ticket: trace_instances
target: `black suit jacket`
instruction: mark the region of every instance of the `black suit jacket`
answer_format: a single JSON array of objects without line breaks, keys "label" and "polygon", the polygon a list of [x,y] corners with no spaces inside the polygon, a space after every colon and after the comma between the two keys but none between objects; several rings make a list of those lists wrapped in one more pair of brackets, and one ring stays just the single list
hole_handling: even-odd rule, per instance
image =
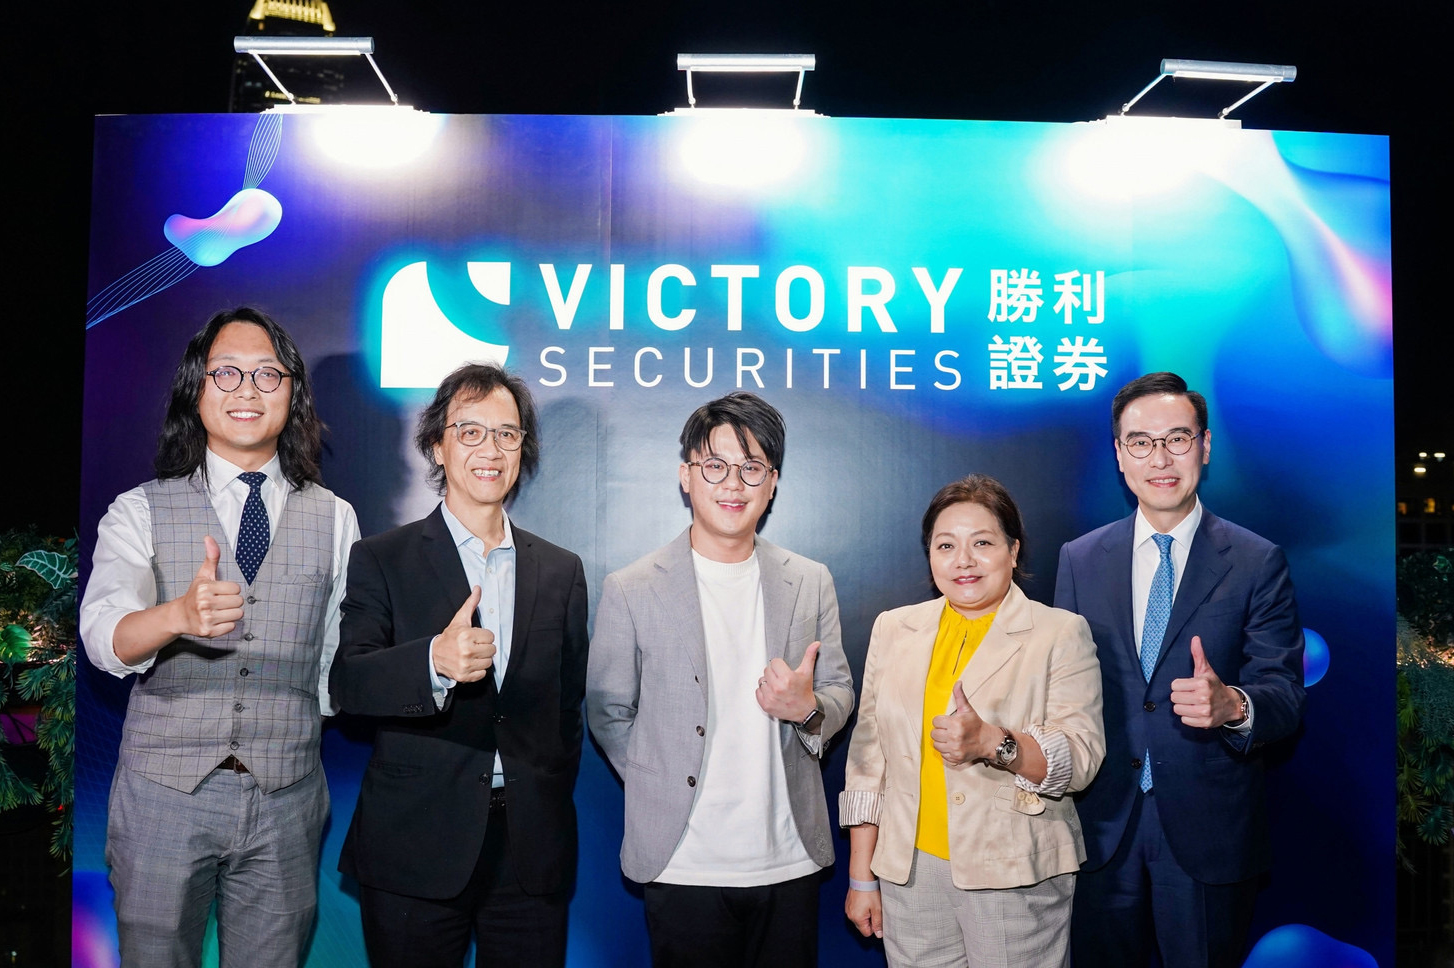
[{"label": "black suit jacket", "polygon": [[[1262,744],[1289,736],[1297,730],[1305,703],[1302,663],[1304,643],[1286,557],[1277,545],[1204,509],[1172,608],[1158,661],[1148,684],[1143,675],[1132,629],[1131,572],[1134,514],[1074,540],[1061,549],[1054,605],[1082,614],[1090,624],[1102,670],[1106,757],[1098,775],[1077,802],[1088,856],[1082,870],[1095,870],[1109,861],[1123,837],[1139,786],[1142,757],[1150,750],[1158,811],[1168,844],[1183,870],[1204,883],[1230,883],[1254,876],[1269,867],[1271,851],[1263,798]],[[1254,706],[1252,733],[1183,726],[1169,699],[1172,680],[1192,676],[1191,637],[1200,636],[1207,661],[1223,682],[1244,689]]]},{"label": "black suit jacket", "polygon": [[436,710],[428,672],[430,641],[444,630],[470,593],[465,571],[439,508],[426,518],[357,542],[352,550],[337,653],[330,674],[330,691],[346,712],[380,718],[373,754],[362,780],[357,804],[338,867],[365,885],[400,894],[429,898],[450,898],[464,890],[481,852],[488,818],[495,750],[500,752],[506,779],[506,819],[514,869],[526,893],[548,893],[568,888],[576,866],[577,834],[572,795],[582,743],[582,705],[587,663],[587,591],[580,557],[512,525],[516,549],[516,599],[510,659],[502,688],[496,691],[493,675],[454,687],[443,710]]}]

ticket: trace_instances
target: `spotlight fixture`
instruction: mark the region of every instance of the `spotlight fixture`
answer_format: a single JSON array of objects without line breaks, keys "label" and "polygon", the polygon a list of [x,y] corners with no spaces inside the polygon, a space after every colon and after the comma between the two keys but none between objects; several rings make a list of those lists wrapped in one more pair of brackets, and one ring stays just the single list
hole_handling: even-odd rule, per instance
[{"label": "spotlight fixture", "polygon": [[1168,76],[1191,79],[1240,81],[1260,84],[1255,89],[1219,112],[1218,119],[1224,119],[1234,110],[1273,84],[1291,82],[1296,78],[1297,70],[1295,66],[1181,59],[1162,59],[1160,67],[1160,74],[1121,108],[1120,115],[1126,115],[1130,108],[1162,80]]},{"label": "spotlight fixture", "polygon": [[697,107],[692,80],[693,72],[720,73],[788,73],[797,72],[798,78],[793,103],[793,110],[799,109],[805,73],[816,68],[816,59],[814,54],[702,54],[678,53],[677,58],[677,70],[686,72],[689,109]]},{"label": "spotlight fixture", "polygon": [[322,37],[266,36],[234,36],[234,49],[236,53],[251,55],[291,104],[296,105],[298,100],[283,84],[261,57],[268,56],[365,56],[395,106],[399,103],[397,96],[383,75],[373,57],[374,42],[372,37]]}]

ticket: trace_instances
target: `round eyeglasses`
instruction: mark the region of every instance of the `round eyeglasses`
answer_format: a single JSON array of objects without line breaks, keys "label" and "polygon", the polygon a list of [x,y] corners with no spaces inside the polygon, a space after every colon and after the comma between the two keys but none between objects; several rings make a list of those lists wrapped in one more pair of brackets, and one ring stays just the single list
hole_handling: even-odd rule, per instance
[{"label": "round eyeglasses", "polygon": [[736,467],[743,484],[754,487],[762,485],[772,470],[771,466],[761,461],[750,459],[740,464],[730,463],[718,458],[708,458],[701,461],[687,461],[687,466],[696,466],[707,483],[715,485],[723,482],[729,475],[731,468]]},{"label": "round eyeglasses", "polygon": [[521,446],[526,433],[523,429],[511,426],[492,428],[470,421],[461,421],[445,426],[449,429],[453,429],[457,440],[464,446],[472,448],[480,446],[492,433],[500,449],[506,451],[517,451]]},{"label": "round eyeglasses", "polygon": [[283,380],[293,376],[270,366],[260,367],[251,371],[244,371],[232,366],[223,366],[206,372],[220,391],[229,393],[237,390],[242,384],[244,377],[249,377],[258,391],[268,393],[276,391],[281,385]]},{"label": "round eyeglasses", "polygon": [[1154,452],[1156,442],[1160,442],[1169,454],[1175,456],[1185,455],[1201,436],[1201,432],[1193,433],[1185,431],[1177,431],[1162,437],[1153,437],[1143,434],[1133,435],[1121,443],[1124,448],[1134,459],[1146,459]]}]

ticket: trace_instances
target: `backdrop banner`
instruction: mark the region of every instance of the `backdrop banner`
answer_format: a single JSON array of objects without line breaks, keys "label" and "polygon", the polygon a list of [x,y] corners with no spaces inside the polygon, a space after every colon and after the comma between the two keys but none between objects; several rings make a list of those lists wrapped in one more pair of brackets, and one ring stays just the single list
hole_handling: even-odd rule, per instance
[{"label": "backdrop banner", "polygon": [[[788,111],[720,111],[661,117],[440,116],[389,108],[238,115],[107,117],[96,120],[80,533],[88,561],[98,521],[115,495],[148,479],[169,383],[187,340],[213,312],[247,303],[270,313],[294,335],[311,369],[328,436],[324,480],[356,508],[365,535],[427,515],[437,501],[411,442],[413,423],[441,377],[465,360],[499,360],[526,379],[541,408],[542,463],[509,509],[518,524],[582,555],[594,607],[605,575],[676,536],[691,520],[677,480],[679,429],[696,405],[739,388],[758,392],[784,413],[789,433],[778,495],[761,534],[830,568],[856,682],[877,614],[932,595],[917,522],[937,488],[971,471],[1005,482],[1025,513],[1030,596],[1051,600],[1060,544],[1135,508],[1116,468],[1108,411],[1116,388],[1147,370],[1176,370],[1207,397],[1216,448],[1201,491],[1205,506],[1286,548],[1308,637],[1308,710],[1300,736],[1265,750],[1275,863],[1260,895],[1254,937],[1280,944],[1278,965],[1320,964],[1330,945],[1391,966],[1394,922],[1392,322],[1387,137],[1243,130],[1218,122],[1145,118],[1078,124],[832,119]],[[640,891],[619,873],[622,786],[589,738],[576,791],[582,849],[569,930],[571,966],[648,964]],[[106,801],[130,683],[83,668],[76,781],[75,965],[115,965],[115,929],[104,857]],[[356,885],[335,870],[370,748],[368,722],[339,716],[325,729],[324,762],[334,807],[322,854],[319,919],[308,966],[364,965]],[[883,964],[843,917],[848,839],[840,831],[837,863],[822,881],[822,964]],[[835,819],[848,732],[825,757],[825,783]]]}]

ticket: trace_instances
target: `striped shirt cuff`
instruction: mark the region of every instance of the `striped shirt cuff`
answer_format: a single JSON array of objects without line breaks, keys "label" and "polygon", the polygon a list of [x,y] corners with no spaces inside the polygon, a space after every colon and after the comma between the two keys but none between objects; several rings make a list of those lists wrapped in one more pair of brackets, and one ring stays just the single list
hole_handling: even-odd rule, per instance
[{"label": "striped shirt cuff", "polygon": [[856,826],[862,824],[878,824],[883,799],[882,794],[876,791],[858,790],[843,790],[839,796],[839,824],[843,827]]},{"label": "striped shirt cuff", "polygon": [[1064,795],[1072,779],[1073,766],[1069,742],[1064,733],[1037,725],[1030,725],[1023,730],[1037,741],[1046,759],[1047,767],[1045,779],[1037,785],[1016,774],[1015,781],[1016,787],[1046,797],[1060,797]]}]

